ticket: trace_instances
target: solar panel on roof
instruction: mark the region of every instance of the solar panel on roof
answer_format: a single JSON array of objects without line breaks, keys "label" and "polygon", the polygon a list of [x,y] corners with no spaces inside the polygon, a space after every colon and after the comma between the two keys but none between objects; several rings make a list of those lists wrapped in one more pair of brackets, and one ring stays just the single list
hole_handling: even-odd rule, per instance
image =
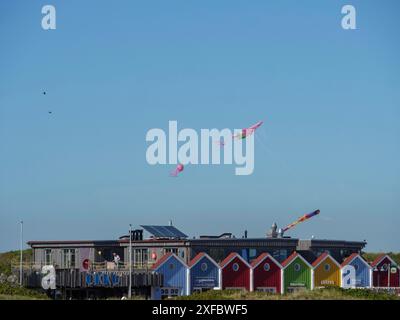
[{"label": "solar panel on roof", "polygon": [[188,236],[173,226],[156,226],[148,225],[150,226],[145,225],[141,225],[141,227],[150,233],[155,237],[160,238],[187,238]]}]

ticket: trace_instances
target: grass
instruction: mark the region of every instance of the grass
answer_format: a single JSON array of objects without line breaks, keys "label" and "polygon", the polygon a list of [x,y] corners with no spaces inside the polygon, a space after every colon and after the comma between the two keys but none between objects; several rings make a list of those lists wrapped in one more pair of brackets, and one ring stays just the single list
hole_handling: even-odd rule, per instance
[{"label": "grass", "polygon": [[271,294],[260,292],[248,292],[236,290],[213,290],[195,294],[188,296],[177,297],[178,300],[400,300],[398,296],[386,293],[379,293],[364,289],[345,289],[334,287],[330,288],[318,289],[310,291],[306,291],[282,295]]},{"label": "grass", "polygon": [[8,295],[0,294],[0,300],[47,300],[47,296],[46,298],[40,298],[27,296],[21,295]]},{"label": "grass", "polygon": [[0,300],[33,300],[31,299],[37,300],[41,300],[48,299],[47,295],[38,291],[25,288],[18,285],[13,285],[6,283],[2,283],[4,284],[0,284]]}]

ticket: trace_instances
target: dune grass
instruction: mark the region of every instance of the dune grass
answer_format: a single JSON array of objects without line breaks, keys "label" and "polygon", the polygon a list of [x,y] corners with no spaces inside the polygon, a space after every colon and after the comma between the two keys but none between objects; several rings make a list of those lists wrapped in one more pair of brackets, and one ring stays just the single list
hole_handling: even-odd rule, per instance
[{"label": "dune grass", "polygon": [[183,300],[400,300],[400,297],[392,294],[384,293],[379,293],[364,289],[345,289],[333,287],[333,288],[318,289],[310,291],[305,291],[283,295],[271,294],[260,292],[250,292],[235,290],[213,290],[195,294],[188,296],[177,297],[176,299]]}]

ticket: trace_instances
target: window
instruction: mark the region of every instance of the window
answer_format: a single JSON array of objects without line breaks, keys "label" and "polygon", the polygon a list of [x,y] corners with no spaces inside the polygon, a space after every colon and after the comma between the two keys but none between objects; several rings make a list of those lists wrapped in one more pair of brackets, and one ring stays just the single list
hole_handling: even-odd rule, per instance
[{"label": "window", "polygon": [[149,258],[148,255],[148,249],[134,249],[133,260],[134,267],[139,268],[143,268],[147,266]]},{"label": "window", "polygon": [[388,264],[384,263],[386,264],[383,264],[382,269],[382,271],[387,271],[388,269]]},{"label": "window", "polygon": [[359,267],[359,266],[360,265],[357,264],[353,265],[353,266],[356,272],[357,270],[358,272]]},{"label": "window", "polygon": [[301,270],[301,267],[299,263],[295,263],[294,268],[295,271],[298,272]]},{"label": "window", "polygon": [[172,270],[175,268],[175,265],[172,263],[169,264],[169,269]]},{"label": "window", "polygon": [[75,268],[75,249],[63,249],[63,268]]},{"label": "window", "polygon": [[288,256],[288,250],[284,249],[281,249],[277,250],[273,250],[272,255],[273,257],[279,261],[281,261],[285,260]]},{"label": "window", "polygon": [[255,258],[257,255],[257,250],[253,248],[252,248],[250,249],[249,250],[249,256],[250,260],[251,258]]},{"label": "window", "polygon": [[293,293],[305,291],[307,289],[304,287],[288,287],[287,290],[288,293]]},{"label": "window", "polygon": [[178,252],[178,249],[176,248],[165,248],[165,254],[170,253],[176,254],[177,256]]},{"label": "window", "polygon": [[279,253],[280,259],[282,259],[282,260],[287,258],[288,254],[286,249],[282,249],[278,251],[280,252]]},{"label": "window", "polygon": [[324,270],[328,272],[329,270],[330,272],[331,267],[328,263],[324,265]]},{"label": "window", "polygon": [[239,264],[238,263],[234,263],[232,266],[233,271],[237,272],[239,269]]},{"label": "window", "polygon": [[275,287],[258,287],[257,286],[256,291],[268,293],[275,293],[277,292]]},{"label": "window", "polygon": [[207,271],[208,267],[207,263],[203,262],[201,265],[201,269],[203,272]]},{"label": "window", "polygon": [[175,296],[179,295],[180,291],[180,289],[179,288],[169,287],[162,287],[160,291],[162,296],[164,297],[169,296],[167,297]]},{"label": "window", "polygon": [[51,265],[52,263],[52,250],[50,249],[45,249],[45,265]]},{"label": "window", "polygon": [[265,263],[263,267],[264,271],[268,272],[270,269],[270,264],[269,263]]}]

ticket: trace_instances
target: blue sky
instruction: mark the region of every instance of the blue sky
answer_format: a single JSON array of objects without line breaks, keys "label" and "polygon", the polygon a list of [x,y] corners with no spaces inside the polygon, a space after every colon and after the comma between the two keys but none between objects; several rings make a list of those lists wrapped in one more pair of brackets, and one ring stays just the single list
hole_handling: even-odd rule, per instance
[{"label": "blue sky", "polygon": [[[273,221],[282,227],[306,212],[321,209],[320,215],[290,231],[288,235],[303,238],[312,237],[368,241],[367,250],[399,251],[400,153],[399,149],[400,57],[398,1],[187,1],[0,1],[0,251],[18,248],[19,219],[25,220],[25,239],[114,239],[125,233],[129,224],[167,224],[171,218],[175,225],[191,236],[232,232],[240,237],[246,228],[250,237],[263,237]],[[265,121],[256,139],[255,172],[250,176],[234,176],[234,166],[187,166],[178,180],[167,176],[173,166],[149,166],[146,162],[146,132],[153,127],[167,129],[169,120],[178,120],[178,128],[242,128],[261,120]],[[54,4],[57,11],[57,30],[45,31],[41,28],[41,7],[46,4]],[[357,9],[357,30],[341,29],[341,6],[351,3]]]}]

